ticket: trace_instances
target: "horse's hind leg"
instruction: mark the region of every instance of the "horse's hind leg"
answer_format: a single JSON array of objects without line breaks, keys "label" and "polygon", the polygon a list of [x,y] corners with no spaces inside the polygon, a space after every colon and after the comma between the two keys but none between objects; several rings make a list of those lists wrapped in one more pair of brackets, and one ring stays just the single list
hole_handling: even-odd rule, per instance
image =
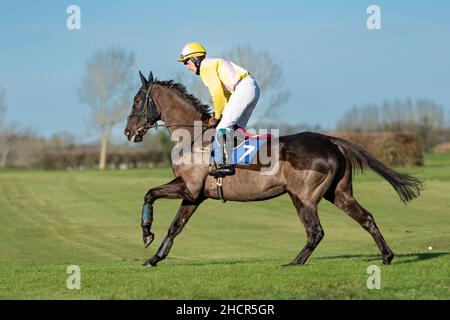
[{"label": "horse's hind leg", "polygon": [[324,232],[322,227],[320,223],[317,211],[317,204],[313,205],[303,203],[294,193],[288,192],[297,210],[299,216],[305,228],[307,236],[307,242],[305,246],[298,255],[289,265],[303,265],[320,242],[324,236]]},{"label": "horse's hind leg", "polygon": [[347,169],[337,184],[334,190],[329,190],[325,196],[325,198],[344,211],[357,222],[367,231],[371,234],[377,245],[382,255],[384,264],[389,264],[393,258],[394,254],[387,244],[375,222],[375,220],[371,213],[364,208],[354,199],[352,189],[351,167],[347,163]]},{"label": "horse's hind leg", "polygon": [[348,214],[356,221],[367,231],[371,234],[377,245],[382,255],[384,264],[390,264],[390,263],[394,256],[394,254],[387,244],[375,222],[375,220],[371,213],[369,212],[356,201],[351,194],[347,192],[336,195],[334,203],[336,206],[344,211]]}]

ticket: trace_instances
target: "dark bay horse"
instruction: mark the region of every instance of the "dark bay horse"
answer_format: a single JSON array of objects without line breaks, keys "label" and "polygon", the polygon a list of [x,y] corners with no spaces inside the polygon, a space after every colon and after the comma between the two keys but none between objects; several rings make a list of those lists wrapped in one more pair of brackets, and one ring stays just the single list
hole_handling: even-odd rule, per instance
[{"label": "dark bay horse", "polygon": [[[297,134],[279,137],[278,145],[279,155],[277,172],[273,175],[262,175],[260,171],[237,165],[235,175],[223,178],[223,193],[227,201],[257,201],[270,199],[288,193],[306,230],[307,243],[290,265],[303,265],[324,236],[317,210],[318,204],[323,197],[345,212],[372,235],[382,255],[382,262],[389,265],[394,255],[384,239],[371,214],[357,202],[353,195],[352,184],[352,172],[358,169],[370,168],[389,182],[398,194],[401,200],[405,203],[420,195],[421,181],[407,174],[398,173],[385,165],[363,148],[343,139],[312,132],[303,132]],[[210,116],[208,107],[187,92],[183,86],[172,81],[154,81],[152,73],[147,79],[140,73],[142,86],[134,97],[134,101],[124,133],[130,141],[139,142],[150,128],[155,127],[157,120],[162,120],[170,132],[181,127],[190,132],[193,142],[194,138],[193,121],[202,121],[205,125]],[[145,194],[141,225],[143,230],[144,244],[147,248],[155,237],[150,231],[153,218],[153,203],[159,198],[182,199],[181,205],[157,253],[145,262],[143,266],[155,266],[167,256],[173,244],[174,239],[180,232],[201,203],[207,198],[219,199],[215,178],[208,175],[210,167],[209,163],[201,164],[182,164],[171,164],[175,178],[166,184],[151,189]]]}]

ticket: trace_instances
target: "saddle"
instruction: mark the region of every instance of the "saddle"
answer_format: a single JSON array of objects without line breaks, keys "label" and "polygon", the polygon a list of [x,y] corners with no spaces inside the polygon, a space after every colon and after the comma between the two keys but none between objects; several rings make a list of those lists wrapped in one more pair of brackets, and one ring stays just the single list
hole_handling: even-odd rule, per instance
[{"label": "saddle", "polygon": [[[260,147],[266,143],[272,136],[271,134],[255,135],[240,127],[236,127],[234,130],[233,148],[231,154],[231,165],[250,165],[255,157],[258,153]],[[213,140],[211,148],[211,161],[213,164],[212,168],[217,168],[217,163],[221,163],[223,158],[223,150],[219,143],[215,140]],[[225,202],[223,191],[223,178],[226,176],[219,174],[211,174],[216,180],[217,191],[220,199]]]}]

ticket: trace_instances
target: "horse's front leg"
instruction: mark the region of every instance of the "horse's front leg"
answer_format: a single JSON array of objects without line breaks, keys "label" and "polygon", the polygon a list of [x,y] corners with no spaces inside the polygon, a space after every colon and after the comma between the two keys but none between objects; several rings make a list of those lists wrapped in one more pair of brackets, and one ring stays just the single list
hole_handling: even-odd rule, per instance
[{"label": "horse's front leg", "polygon": [[175,237],[181,232],[183,228],[197,208],[203,200],[203,198],[200,198],[195,201],[185,200],[184,199],[179,210],[168,231],[168,233],[157,252],[153,257],[146,261],[143,265],[148,267],[152,266],[156,266],[158,262],[166,258],[172,246]]},{"label": "horse's front leg", "polygon": [[160,198],[177,199],[185,199],[192,200],[192,196],[187,189],[186,185],[181,177],[178,177],[168,183],[151,189],[145,194],[144,203],[141,216],[141,225],[143,232],[143,236],[144,246],[147,247],[151,244],[154,239],[154,235],[151,231],[151,228],[153,220],[153,204],[156,200]]}]

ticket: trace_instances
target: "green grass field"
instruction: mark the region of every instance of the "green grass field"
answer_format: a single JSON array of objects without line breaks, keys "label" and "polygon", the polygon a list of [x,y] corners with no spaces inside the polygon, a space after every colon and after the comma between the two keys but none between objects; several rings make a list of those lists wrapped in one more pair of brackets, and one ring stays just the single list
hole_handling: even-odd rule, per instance
[{"label": "green grass field", "polygon": [[[294,258],[305,243],[305,232],[289,198],[285,196],[270,201],[255,203],[237,203],[208,200],[203,204],[177,239],[168,258],[157,267],[149,269],[140,266],[143,261],[153,255],[165,235],[181,201],[175,200],[158,200],[155,205],[155,242],[147,250],[141,245],[140,210],[144,194],[149,188],[169,181],[172,177],[170,169],[116,171],[56,172],[7,170],[0,171],[0,298],[5,299],[328,299],[450,299],[450,158],[449,154],[427,156],[425,167],[406,170],[424,180],[424,189],[420,198],[405,206],[387,182],[370,172],[357,176],[354,186],[355,196],[374,216],[384,236],[396,255],[392,265],[382,266],[379,252],[370,235],[348,216],[324,200],[320,204],[319,213],[326,236],[304,267],[282,267]],[[81,290],[69,290],[66,286],[68,265],[78,265],[81,269]],[[369,290],[366,285],[369,265],[378,265],[381,269],[381,289]]]}]

